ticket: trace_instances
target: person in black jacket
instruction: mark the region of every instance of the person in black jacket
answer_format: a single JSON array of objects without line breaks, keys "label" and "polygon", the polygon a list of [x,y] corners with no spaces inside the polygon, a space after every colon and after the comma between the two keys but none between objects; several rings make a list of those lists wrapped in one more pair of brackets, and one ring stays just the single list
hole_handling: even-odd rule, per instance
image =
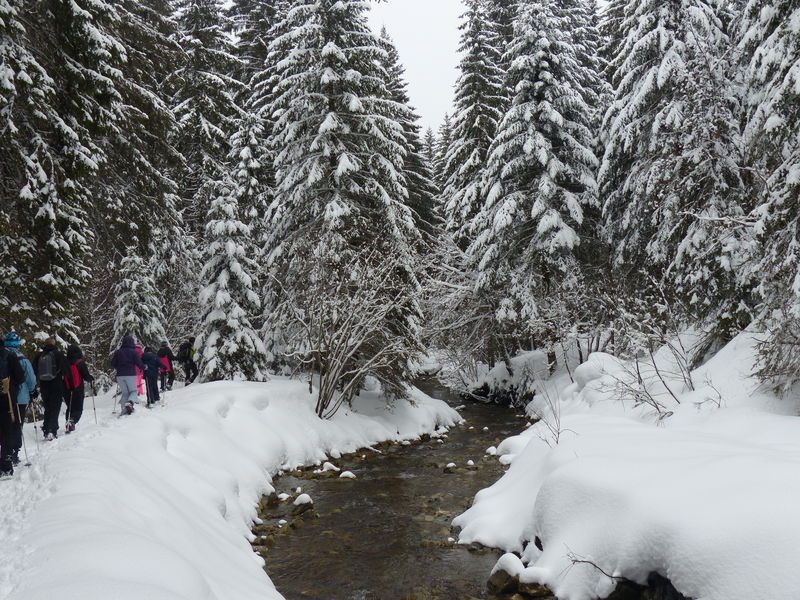
[{"label": "person in black jacket", "polygon": [[94,378],[90,373],[86,364],[83,359],[82,349],[76,345],[70,345],[67,350],[67,367],[64,379],[64,385],[65,393],[64,400],[67,406],[65,431],[68,435],[74,430],[82,415],[85,396],[85,390],[84,381],[94,382]]},{"label": "person in black jacket", "polygon": [[41,351],[35,356],[33,364],[39,386],[42,402],[44,406],[44,417],[42,430],[46,440],[51,441],[57,437],[61,405],[64,394],[63,380],[67,370],[66,359],[61,351],[57,350],[54,338],[46,338]]},{"label": "person in black jacket", "polygon": [[145,367],[144,373],[147,395],[147,406],[151,407],[160,400],[158,384],[159,373],[162,365],[160,359],[150,347],[145,347],[141,360]]},{"label": "person in black jacket", "polygon": [[191,337],[182,343],[179,348],[177,359],[182,365],[185,373],[185,385],[191,384],[198,375],[198,369],[195,359],[196,355],[196,351],[194,347],[196,337]]},{"label": "person in black jacket", "polygon": [[16,354],[8,351],[5,347],[0,347],[0,393],[2,397],[0,401],[0,477],[7,477],[13,475],[13,457],[16,447],[15,440],[19,415],[16,404],[17,403],[16,392],[25,380],[24,371]]}]

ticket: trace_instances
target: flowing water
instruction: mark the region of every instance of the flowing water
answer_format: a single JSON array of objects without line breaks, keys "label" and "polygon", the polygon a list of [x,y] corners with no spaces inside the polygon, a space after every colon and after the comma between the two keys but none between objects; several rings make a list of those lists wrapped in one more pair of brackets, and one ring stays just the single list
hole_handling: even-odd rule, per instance
[{"label": "flowing water", "polygon": [[[451,519],[469,506],[476,492],[498,480],[504,469],[494,457],[485,456],[485,449],[522,430],[525,422],[512,408],[463,401],[434,381],[426,380],[418,385],[430,395],[454,406],[465,405],[460,411],[468,425],[453,427],[443,444],[433,440],[412,446],[393,445],[381,448],[381,454],[367,450],[332,462],[356,475],[358,479],[321,478],[308,472],[300,476],[285,475],[274,482],[278,491],[290,493],[299,486],[313,498],[316,515],[291,518],[287,504],[263,510],[264,524],[255,530],[261,540],[255,546],[267,559],[267,571],[279,591],[289,600],[463,600],[488,598],[486,582],[499,553],[486,549],[466,548],[447,540],[455,536],[450,529]],[[453,474],[443,472],[449,462],[458,464]],[[288,523],[277,529],[278,519],[286,519]],[[472,471],[466,467],[468,459],[475,462]]]}]

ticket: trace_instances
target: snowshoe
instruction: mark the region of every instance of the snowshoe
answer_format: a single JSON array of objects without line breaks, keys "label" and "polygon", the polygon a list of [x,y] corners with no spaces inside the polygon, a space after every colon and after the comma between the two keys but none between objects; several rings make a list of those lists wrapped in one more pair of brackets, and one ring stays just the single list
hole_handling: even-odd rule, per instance
[{"label": "snowshoe", "polygon": [[122,413],[123,414],[125,415],[129,415],[133,414],[134,410],[134,406],[132,402],[127,402],[123,408]]},{"label": "snowshoe", "polygon": [[70,419],[65,425],[65,430],[66,434],[70,434],[71,433],[75,430],[75,426],[73,422]]},{"label": "snowshoe", "polygon": [[52,441],[55,439],[55,435],[52,433],[48,433],[46,434],[45,435],[45,441]]}]

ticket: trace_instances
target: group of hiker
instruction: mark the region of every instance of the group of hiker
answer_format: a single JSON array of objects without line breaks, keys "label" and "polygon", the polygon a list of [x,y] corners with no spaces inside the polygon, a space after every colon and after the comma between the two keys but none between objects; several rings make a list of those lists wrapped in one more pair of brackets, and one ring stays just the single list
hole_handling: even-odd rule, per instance
[{"label": "group of hiker", "polygon": [[[66,355],[59,350],[53,338],[47,338],[31,361],[21,351],[22,339],[13,331],[5,334],[0,341],[0,380],[2,396],[0,400],[0,477],[13,475],[13,467],[20,463],[19,451],[25,447],[22,429],[30,407],[35,424],[39,419],[35,402],[41,395],[42,431],[45,442],[57,439],[62,402],[66,405],[66,434],[72,433],[82,416],[85,396],[85,382],[91,383],[94,396],[94,378],[84,360],[81,348],[75,344],[67,346]],[[137,344],[132,335],[126,335],[112,357],[111,366],[115,369],[120,397],[119,404],[123,415],[132,413],[140,395],[146,394],[148,408],[161,401],[160,394],[171,389],[175,380],[175,363],[183,365],[186,385],[192,383],[199,373],[196,362],[195,337],[182,342],[176,357],[167,341],[162,341],[157,350]]]},{"label": "group of hiker", "polygon": [[116,372],[117,382],[120,393],[120,403],[122,414],[132,413],[140,395],[146,394],[146,406],[149,408],[161,401],[160,394],[172,389],[175,379],[175,362],[180,363],[184,368],[186,385],[192,383],[199,372],[195,360],[195,338],[192,337],[182,343],[176,357],[167,341],[162,341],[157,350],[137,344],[132,335],[125,335],[118,350],[114,352],[111,363]]}]

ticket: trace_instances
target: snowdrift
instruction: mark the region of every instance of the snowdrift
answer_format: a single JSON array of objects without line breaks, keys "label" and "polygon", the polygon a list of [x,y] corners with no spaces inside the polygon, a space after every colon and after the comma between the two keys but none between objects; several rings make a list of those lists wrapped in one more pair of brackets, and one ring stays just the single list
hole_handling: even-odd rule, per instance
[{"label": "snowdrift", "polygon": [[[111,398],[98,402],[101,424],[95,427],[88,409],[77,433],[43,446],[31,466],[0,485],[0,597],[16,600],[79,600],[106,598],[117,600],[260,600],[281,598],[263,570],[263,560],[252,551],[250,529],[261,496],[272,491],[269,478],[279,470],[322,461],[381,441],[412,439],[441,425],[452,426],[461,418],[444,403],[413,390],[415,405],[399,401],[390,410],[375,395],[363,394],[352,411],[342,411],[329,421],[317,420],[304,383],[279,379],[266,384],[216,383],[168,393],[168,407],[147,411],[141,408],[132,416],[120,419],[111,416]],[[34,450],[33,430],[28,426],[28,450]]]},{"label": "snowdrift", "polygon": [[[690,374],[695,390],[689,389],[671,351],[655,356],[660,375],[642,365],[647,391],[671,414],[663,418],[650,406],[621,396],[633,368],[608,355],[597,355],[575,373],[575,381],[552,393],[558,397],[549,410],[540,398],[530,409],[545,419],[499,446],[496,453],[511,468],[495,485],[478,493],[472,507],[453,522],[462,529],[459,543],[478,542],[521,554],[522,560],[510,553],[498,564],[524,582],[545,584],[564,600],[586,600],[608,596],[616,586],[613,577],[624,577],[643,584],[652,571],[669,579],[684,596],[703,600],[796,599],[800,588],[800,478],[800,421],[796,401],[776,398],[750,378],[755,358],[755,335],[747,333],[739,336],[705,365]],[[533,542],[537,538],[544,549],[540,551]]]}]

